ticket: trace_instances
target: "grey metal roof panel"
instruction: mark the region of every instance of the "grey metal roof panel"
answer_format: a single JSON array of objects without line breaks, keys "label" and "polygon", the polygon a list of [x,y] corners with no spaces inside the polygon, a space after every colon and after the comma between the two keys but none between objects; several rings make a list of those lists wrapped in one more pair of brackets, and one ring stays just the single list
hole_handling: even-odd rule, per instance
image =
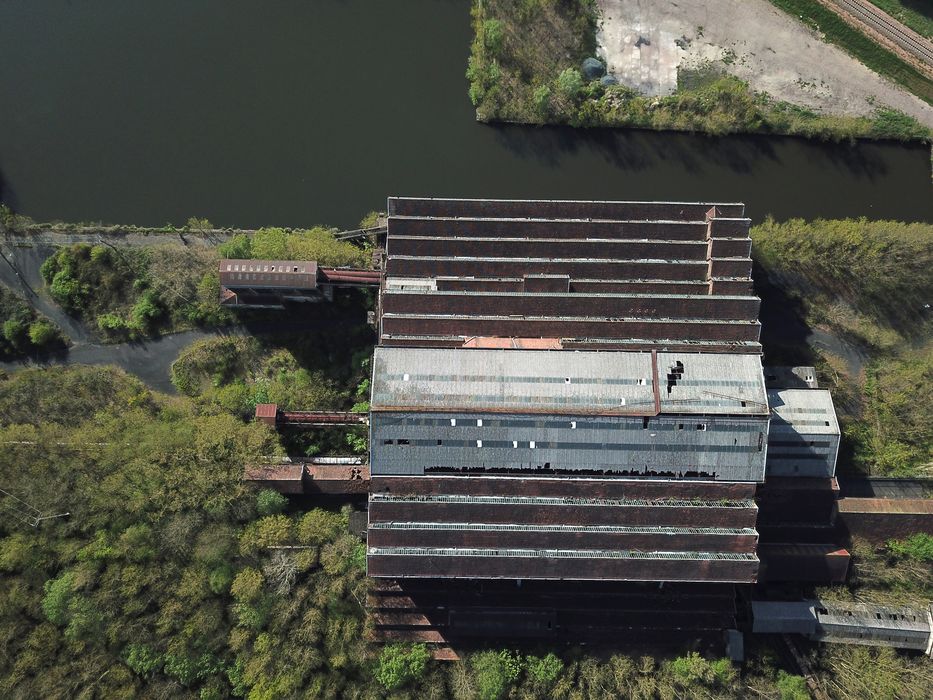
[{"label": "grey metal roof panel", "polygon": [[[459,349],[455,348],[435,349],[379,346],[374,354],[372,410],[459,411],[510,411],[520,413],[578,413],[656,415],[658,399],[662,413],[691,414],[764,415],[768,414],[760,360],[756,355],[659,353],[656,368],[650,352],[621,352]],[[684,369],[675,383],[668,382],[668,370],[680,362]]]},{"label": "grey metal roof panel", "polygon": [[760,358],[756,355],[720,353],[695,354],[687,353],[658,353],[658,364],[660,403],[662,413],[720,414],[739,415],[767,415],[768,407]]},{"label": "grey metal roof panel", "polygon": [[651,353],[616,353],[465,349],[437,349],[377,347],[375,351],[372,403],[373,409],[452,410],[483,410],[527,412],[557,412],[654,413]]},{"label": "grey metal roof panel", "polygon": [[811,389],[772,389],[767,392],[768,401],[772,414],[772,430],[779,432],[786,428],[802,434],[816,434],[839,435],[840,430],[829,390]]}]

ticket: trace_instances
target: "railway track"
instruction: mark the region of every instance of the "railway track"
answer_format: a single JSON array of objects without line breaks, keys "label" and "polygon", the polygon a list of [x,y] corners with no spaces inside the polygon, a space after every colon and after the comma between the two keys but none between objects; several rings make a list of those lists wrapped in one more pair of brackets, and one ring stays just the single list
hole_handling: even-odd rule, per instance
[{"label": "railway track", "polygon": [[905,26],[866,0],[828,0],[830,4],[847,13],[852,17],[884,37],[904,51],[920,61],[933,71],[933,43]]}]

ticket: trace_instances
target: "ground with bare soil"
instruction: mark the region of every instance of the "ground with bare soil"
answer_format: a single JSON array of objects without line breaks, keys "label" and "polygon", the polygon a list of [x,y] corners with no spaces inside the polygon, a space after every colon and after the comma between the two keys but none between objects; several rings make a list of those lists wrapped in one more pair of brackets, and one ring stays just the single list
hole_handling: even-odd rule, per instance
[{"label": "ground with bare soil", "polygon": [[600,16],[597,37],[599,55],[606,60],[609,72],[622,83],[647,95],[671,95],[677,88],[679,71],[712,65],[748,82],[753,90],[765,92],[778,99],[829,114],[869,115],[879,106],[890,106],[933,128],[933,107],[875,73],[838,48],[822,41],[819,34],[763,0],[676,0],[597,0]]}]

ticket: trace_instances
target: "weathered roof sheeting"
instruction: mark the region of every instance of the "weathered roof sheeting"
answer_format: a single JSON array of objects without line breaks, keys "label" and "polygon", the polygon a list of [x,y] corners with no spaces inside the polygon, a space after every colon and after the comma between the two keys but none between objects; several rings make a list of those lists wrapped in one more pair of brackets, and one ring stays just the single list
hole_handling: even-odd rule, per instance
[{"label": "weathered roof sheeting", "polygon": [[674,414],[767,415],[768,410],[759,357],[752,355],[658,353],[656,361],[648,352],[545,352],[532,350],[396,348],[382,346],[375,348],[371,410],[454,411],[627,415],[653,416],[660,412]]},{"label": "weathered roof sheeting", "polygon": [[776,434],[785,433],[839,435],[840,431],[830,392],[826,390],[796,389],[773,389],[768,391],[768,403],[772,411],[772,429]]},{"label": "weathered roof sheeting", "polygon": [[462,347],[472,336],[533,338],[556,337],[578,345],[600,345],[605,348],[688,350],[691,343],[712,351],[760,353],[758,316],[759,300],[752,293],[749,224],[741,204],[550,201],[525,201],[389,198],[386,275],[380,306],[380,332],[383,345]]},{"label": "weathered roof sheeting", "polygon": [[[757,510],[754,502],[732,488],[715,494],[716,484],[670,481],[664,498],[638,498],[651,492],[651,485],[636,481],[563,480],[562,496],[534,495],[536,481],[558,487],[561,480],[486,477],[456,478],[406,478],[378,477],[370,494],[368,567],[370,575],[378,577],[505,578],[537,578],[749,582],[757,575],[755,518]],[[476,492],[493,491],[496,495],[457,494],[463,486],[473,486]],[[718,497],[711,501],[695,497],[707,491]],[[736,499],[720,497],[734,492]]]},{"label": "weathered roof sheeting", "polygon": [[220,281],[221,285],[230,289],[245,288],[260,288],[317,289],[317,263],[313,261],[222,259],[219,264]]}]

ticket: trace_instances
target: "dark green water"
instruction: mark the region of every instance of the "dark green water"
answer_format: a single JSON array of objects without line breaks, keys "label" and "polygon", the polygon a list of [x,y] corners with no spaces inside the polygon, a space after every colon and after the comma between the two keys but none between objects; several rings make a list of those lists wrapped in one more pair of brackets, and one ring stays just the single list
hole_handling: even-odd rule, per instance
[{"label": "dark green water", "polygon": [[179,223],[196,214],[222,225],[352,225],[368,210],[382,208],[387,194],[462,196],[746,201],[751,217],[864,216],[933,221],[928,148],[889,144],[823,145],[793,139],[725,138],[643,132],[603,132],[478,125],[474,120],[463,77],[470,38],[468,0],[0,0],[0,199],[39,220],[98,220],[146,224]]}]

